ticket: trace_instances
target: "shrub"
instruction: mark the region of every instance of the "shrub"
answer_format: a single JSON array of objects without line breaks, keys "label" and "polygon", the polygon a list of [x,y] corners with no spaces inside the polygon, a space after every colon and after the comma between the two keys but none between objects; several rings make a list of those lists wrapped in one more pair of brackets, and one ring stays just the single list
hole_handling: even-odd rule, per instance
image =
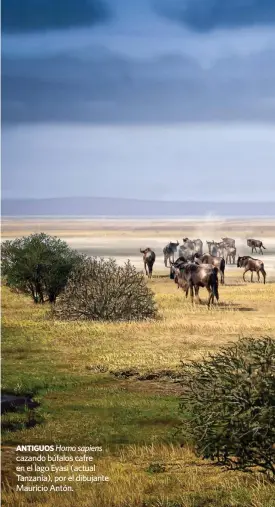
[{"label": "shrub", "polygon": [[63,241],[57,238],[41,233],[17,239],[13,241],[5,241],[2,246],[2,273],[6,280],[6,284],[12,288],[31,295],[33,299],[36,303],[43,303],[46,301],[55,302],[57,297],[64,288],[72,268],[81,260],[82,256],[72,249]]},{"label": "shrub", "polygon": [[64,291],[57,302],[53,312],[54,318],[69,320],[94,320],[121,321],[140,320],[150,318],[156,317],[156,308],[152,291],[148,288],[143,274],[138,272],[134,266],[129,261],[123,266],[118,266],[115,260],[110,259],[108,260],[93,258],[87,258],[81,265],[77,266],[71,275]]},{"label": "shrub", "polygon": [[275,470],[275,340],[267,337],[259,339],[245,338],[227,348],[222,348],[219,353],[201,362],[192,361],[191,364],[183,364],[183,370],[182,383],[184,390],[181,398],[180,409],[182,413],[182,423],[181,430],[185,438],[193,443],[198,454],[205,458],[218,459],[219,463],[236,469],[251,470],[256,467],[274,478]]}]

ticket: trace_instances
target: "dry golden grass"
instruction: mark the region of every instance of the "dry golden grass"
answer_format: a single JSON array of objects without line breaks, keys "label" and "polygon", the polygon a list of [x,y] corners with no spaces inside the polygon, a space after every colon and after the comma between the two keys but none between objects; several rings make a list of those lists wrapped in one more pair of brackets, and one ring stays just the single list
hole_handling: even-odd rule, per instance
[{"label": "dry golden grass", "polygon": [[[13,304],[7,301],[7,296],[3,298],[4,313],[3,324],[12,327],[21,327],[23,332],[32,334],[33,327],[40,337],[41,341],[61,355],[66,370],[68,363],[73,370],[82,369],[84,357],[87,366],[97,363],[111,370],[134,367],[140,370],[172,368],[176,368],[182,359],[198,358],[208,352],[214,352],[219,347],[242,336],[257,336],[274,334],[275,326],[275,284],[242,283],[240,270],[225,279],[228,285],[220,286],[220,303],[209,310],[205,304],[192,306],[190,302],[168,277],[153,278],[149,284],[155,293],[161,319],[155,322],[133,323],[90,323],[52,322],[43,318],[44,308],[33,312],[33,304],[28,298],[13,294]],[[206,290],[200,289],[201,298],[206,300]],[[22,299],[25,305],[22,310]]]},{"label": "dry golden grass", "polygon": [[[6,481],[2,497],[2,504],[7,507],[32,505],[50,507],[56,506],[121,507],[275,507],[274,487],[256,475],[251,476],[240,472],[228,472],[196,457],[190,449],[181,446],[170,436],[176,422],[179,387],[170,381],[117,380],[108,372],[134,369],[141,373],[179,369],[181,360],[200,358],[243,336],[275,336],[275,283],[243,283],[241,270],[236,269],[226,275],[226,285],[220,288],[220,304],[209,310],[205,304],[193,306],[164,272],[160,272],[148,283],[154,291],[160,314],[159,320],[145,323],[80,323],[52,322],[46,318],[47,308],[34,306],[29,298],[12,293],[6,288],[2,289],[3,329],[3,354],[4,360],[3,387],[14,392],[23,392],[28,388],[37,392],[43,407],[44,422],[32,428],[3,434],[3,444],[10,447],[4,449],[3,456],[4,477]],[[104,454],[98,461],[97,473],[110,476],[110,483],[74,485],[74,493],[24,493],[14,491],[14,444],[19,443],[43,443],[60,442],[71,445],[76,441],[86,444],[100,445],[100,438],[104,439]],[[163,464],[164,470],[160,473],[150,473],[150,464]],[[206,301],[206,290],[200,289],[201,298]],[[94,373],[96,365],[102,368],[103,374]],[[170,435],[165,443],[166,433]],[[113,438],[117,445],[112,445]]]}]

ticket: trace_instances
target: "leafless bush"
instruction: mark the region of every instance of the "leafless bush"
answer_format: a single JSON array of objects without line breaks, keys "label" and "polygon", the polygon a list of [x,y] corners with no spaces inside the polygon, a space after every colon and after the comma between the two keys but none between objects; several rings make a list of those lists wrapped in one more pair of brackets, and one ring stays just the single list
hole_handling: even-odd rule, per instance
[{"label": "leafless bush", "polygon": [[91,320],[114,321],[125,321],[151,319],[156,317],[157,311],[152,292],[148,287],[143,274],[138,272],[134,266],[129,261],[123,266],[118,266],[115,260],[109,259],[86,258],[72,273],[64,291],[57,301],[55,307],[52,311],[55,318],[65,320]]}]

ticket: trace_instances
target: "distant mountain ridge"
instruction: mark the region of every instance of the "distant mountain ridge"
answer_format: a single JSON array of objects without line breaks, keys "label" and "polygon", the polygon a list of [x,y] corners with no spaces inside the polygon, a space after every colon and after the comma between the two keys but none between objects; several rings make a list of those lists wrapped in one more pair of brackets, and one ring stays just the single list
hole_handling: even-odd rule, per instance
[{"label": "distant mountain ridge", "polygon": [[165,216],[169,217],[184,216],[200,216],[208,214],[237,217],[238,216],[275,216],[275,202],[203,202],[187,201],[183,202],[175,201],[160,201],[96,197],[68,197],[64,198],[22,199],[2,199],[2,216],[91,216],[98,217],[102,216],[117,217],[152,217]]}]

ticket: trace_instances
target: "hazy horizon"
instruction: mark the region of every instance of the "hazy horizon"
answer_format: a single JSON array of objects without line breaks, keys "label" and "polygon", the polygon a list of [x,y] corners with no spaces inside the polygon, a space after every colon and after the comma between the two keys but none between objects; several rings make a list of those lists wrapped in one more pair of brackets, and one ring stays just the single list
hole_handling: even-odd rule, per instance
[{"label": "hazy horizon", "polygon": [[20,0],[2,2],[2,199],[16,199],[77,197],[127,198],[152,201],[237,202],[241,203],[274,201],[275,191],[275,4],[270,0],[251,0],[246,8],[236,0],[171,0],[90,0],[67,0],[62,16],[55,0],[45,0],[39,7],[36,0],[24,0],[24,17],[20,9]]}]

